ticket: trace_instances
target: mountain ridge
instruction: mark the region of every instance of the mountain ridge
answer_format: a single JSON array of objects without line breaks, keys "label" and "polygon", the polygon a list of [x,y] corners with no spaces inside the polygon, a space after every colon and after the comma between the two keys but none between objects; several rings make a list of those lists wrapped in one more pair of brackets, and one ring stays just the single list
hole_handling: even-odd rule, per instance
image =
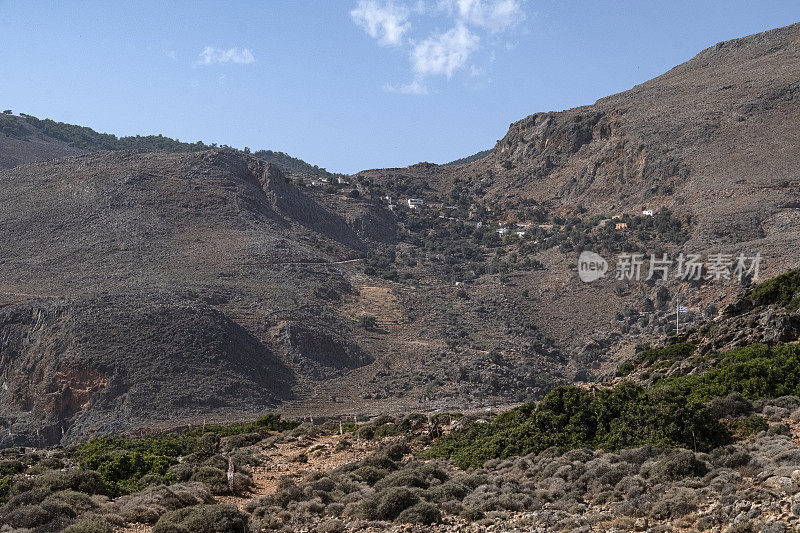
[{"label": "mountain ridge", "polygon": [[[159,150],[178,153],[203,151],[218,147],[216,143],[206,144],[200,141],[193,143],[184,142],[161,135],[139,135],[118,137],[112,134],[100,133],[88,127],[59,122],[49,119],[42,119],[26,114],[14,115],[5,113],[0,116],[0,132],[11,138],[27,141],[38,136],[61,142],[74,149],[73,154],[102,150]],[[324,169],[279,151],[263,150],[253,152],[254,156],[277,165],[286,173],[333,178],[342,174],[331,173]],[[1,167],[17,166],[0,160]],[[245,148],[244,153],[250,153],[249,148]],[[223,144],[222,148],[231,148]],[[21,162],[29,162],[21,158]]]}]

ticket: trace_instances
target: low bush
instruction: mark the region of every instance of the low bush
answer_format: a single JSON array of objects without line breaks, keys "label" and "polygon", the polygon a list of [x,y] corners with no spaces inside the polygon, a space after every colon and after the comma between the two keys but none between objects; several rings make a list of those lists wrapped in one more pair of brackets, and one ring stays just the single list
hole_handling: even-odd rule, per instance
[{"label": "low bush", "polygon": [[362,506],[363,513],[366,518],[372,520],[384,520],[391,521],[398,517],[403,511],[419,502],[419,497],[407,488],[403,487],[391,487],[378,494],[372,499],[365,501]]},{"label": "low bush", "polygon": [[734,418],[749,414],[753,411],[753,404],[745,398],[739,392],[735,392],[723,398],[715,398],[706,404],[711,414],[717,419],[728,418]]},{"label": "low bush", "polygon": [[113,526],[121,524],[114,524],[114,522],[104,517],[99,517],[94,516],[83,518],[65,529],[62,533],[112,533],[117,529]]},{"label": "low bush", "polygon": [[635,361],[640,364],[654,365],[659,364],[666,366],[671,364],[679,360],[685,359],[693,354],[696,348],[694,344],[684,342],[673,344],[660,348],[645,350],[636,356]]},{"label": "low bush", "polygon": [[223,494],[229,491],[227,476],[226,471],[210,466],[202,466],[191,476],[191,481],[201,482],[209,486],[213,494]]},{"label": "low bush", "polygon": [[111,495],[113,491],[105,482],[97,471],[75,470],[61,472],[50,472],[30,478],[19,479],[13,484],[11,492],[12,496],[32,491],[45,494],[55,492],[69,490],[89,494]]},{"label": "low bush", "polygon": [[261,433],[255,432],[249,433],[242,433],[228,437],[224,440],[223,446],[224,450],[229,451],[249,446],[258,442],[263,439]]},{"label": "low bush", "polygon": [[63,533],[112,533],[118,530],[123,525],[124,521],[118,517],[105,515],[101,516],[89,516],[82,518],[63,530]]},{"label": "low bush", "polygon": [[756,305],[778,304],[787,307],[787,311],[791,311],[797,308],[800,303],[798,296],[800,293],[800,270],[792,270],[756,285],[745,297]]},{"label": "low bush", "polygon": [[489,424],[473,424],[439,439],[426,455],[433,457],[451,457],[459,467],[479,466],[490,459],[538,453],[552,446],[566,450],[584,447],[614,451],[648,444],[663,447],[681,447],[706,451],[729,442],[730,433],[709,412],[702,404],[690,400],[684,395],[678,395],[655,389],[645,389],[627,381],[611,389],[602,390],[595,394],[574,386],[559,387],[548,393],[539,404],[528,404],[501,414]]},{"label": "low bush", "polygon": [[655,386],[664,389],[667,393],[681,396],[693,401],[707,401],[717,398],[723,398],[737,392],[749,400],[775,398],[792,395],[796,396],[800,395],[800,373],[796,371],[800,363],[800,345],[795,344],[772,347],[761,344],[756,344],[731,350],[720,355],[717,364],[701,375],[688,375],[663,379]]},{"label": "low bush", "polygon": [[25,469],[25,465],[21,462],[17,460],[9,459],[0,461],[0,476],[12,476],[23,471]]},{"label": "low bush", "polygon": [[7,502],[10,495],[13,482],[13,478],[10,476],[0,477],[0,505]]},{"label": "low bush", "polygon": [[762,431],[766,431],[769,426],[766,420],[762,416],[756,415],[751,415],[739,422],[736,427],[738,433],[744,436],[754,435]]},{"label": "low bush", "polygon": [[422,502],[414,505],[402,511],[395,520],[402,523],[411,523],[427,525],[441,522],[441,513],[438,507],[432,503]]},{"label": "low bush", "polygon": [[164,513],[181,508],[189,504],[201,503],[196,501],[191,503],[181,498],[166,486],[157,487],[150,487],[139,493],[121,497],[114,502],[115,508],[120,516],[129,522],[155,524]]},{"label": "low bush", "polygon": [[248,516],[232,506],[226,505],[198,505],[169,512],[162,516],[153,529],[153,533],[248,533]]},{"label": "low bush", "polygon": [[656,483],[664,483],[679,480],[691,476],[696,477],[705,475],[708,472],[705,463],[697,459],[695,454],[688,450],[680,449],[672,452],[661,457],[656,460],[645,463],[640,470],[640,475]]}]

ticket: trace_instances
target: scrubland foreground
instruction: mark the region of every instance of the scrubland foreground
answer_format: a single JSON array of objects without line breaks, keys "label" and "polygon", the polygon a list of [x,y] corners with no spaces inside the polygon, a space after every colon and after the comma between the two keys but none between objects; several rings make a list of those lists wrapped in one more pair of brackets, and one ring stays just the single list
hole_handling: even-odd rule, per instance
[{"label": "scrubland foreground", "polygon": [[[132,532],[359,531],[792,531],[800,526],[800,402],[797,373],[773,373],[780,365],[795,361],[800,351],[795,344],[773,349],[757,344],[715,356],[717,363],[704,374],[674,376],[645,387],[626,381],[601,390],[567,386],[553,390],[538,405],[527,404],[495,416],[491,413],[384,416],[357,422],[299,423],[271,415],[247,424],[216,426],[146,437],[105,437],[67,448],[9,448],[1,451],[2,531]],[[691,345],[684,343],[647,351],[652,367]],[[702,391],[738,389],[746,391],[719,396]],[[774,397],[769,390],[794,390],[794,394]]]},{"label": "scrubland foreground", "polygon": [[[448,423],[452,415],[385,417],[347,428],[343,436],[338,434],[338,423],[304,424],[281,431],[270,425],[246,428],[247,432],[228,435],[228,428],[208,428],[208,432],[134,439],[101,439],[75,448],[54,450],[6,449],[3,454],[3,530],[91,532],[97,531],[214,532],[274,531],[595,531],[791,531],[800,524],[800,449],[797,444],[800,400],[796,395],[754,403],[736,395],[713,402],[705,409],[714,416],[724,416],[721,435],[737,434],[736,439],[707,451],[646,445],[616,451],[591,450],[565,423],[563,437],[574,439],[574,449],[550,447],[523,455],[502,456],[465,470],[444,459],[426,459],[443,451],[440,443],[452,444],[454,438],[436,439],[440,430],[454,437],[476,425],[489,427],[485,417],[465,416]],[[479,437],[472,441],[477,448],[484,443]],[[230,463],[234,466],[233,477],[227,478]],[[525,433],[535,441],[541,435]],[[575,418],[575,410],[562,415]]]}]

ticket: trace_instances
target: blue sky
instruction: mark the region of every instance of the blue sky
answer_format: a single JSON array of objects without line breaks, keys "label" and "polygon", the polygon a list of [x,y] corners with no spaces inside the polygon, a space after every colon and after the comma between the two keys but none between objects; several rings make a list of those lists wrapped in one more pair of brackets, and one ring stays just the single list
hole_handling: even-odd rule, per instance
[{"label": "blue sky", "polygon": [[420,161],[445,162],[489,148],[504,135],[510,123],[532,113],[584,105],[654,77],[717,42],[800,21],[800,1],[684,1],[452,0],[368,0],[227,2],[49,2],[0,0],[0,107],[87,126],[119,135],[160,133],[181,139],[283,151],[334,171],[353,172],[367,168],[401,166]]}]

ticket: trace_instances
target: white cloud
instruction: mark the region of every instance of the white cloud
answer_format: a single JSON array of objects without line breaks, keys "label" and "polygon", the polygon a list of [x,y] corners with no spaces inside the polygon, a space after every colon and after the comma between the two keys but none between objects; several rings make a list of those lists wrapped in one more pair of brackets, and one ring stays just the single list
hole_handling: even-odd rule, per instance
[{"label": "white cloud", "polygon": [[494,33],[511,29],[526,18],[520,0],[440,0],[438,5],[440,9],[453,13],[457,16],[458,20],[470,25],[487,29]]},{"label": "white cloud", "polygon": [[428,89],[423,83],[418,80],[415,80],[406,84],[400,85],[387,84],[383,86],[383,91],[403,94],[420,95],[424,95],[428,94]]},{"label": "white cloud", "polygon": [[240,49],[236,48],[223,49],[207,46],[199,55],[199,59],[196,64],[206,65],[224,63],[249,64],[255,62],[255,57],[249,49],[245,48]]},{"label": "white cloud", "polygon": [[475,77],[477,77],[484,76],[486,73],[485,69],[476,66],[471,64],[470,69],[470,76],[474,78]]},{"label": "white cloud", "polygon": [[479,38],[462,24],[458,24],[446,33],[434,34],[420,43],[415,43],[411,51],[411,60],[413,68],[419,76],[435,75],[444,75],[449,78],[457,70],[464,66],[472,52],[478,48]]},{"label": "white cloud", "polygon": [[409,10],[403,5],[397,5],[391,0],[387,0],[381,3],[375,0],[360,0],[357,7],[349,12],[354,22],[361,27],[372,37],[378,40],[380,45],[398,46],[402,44],[404,35],[410,28],[410,24],[407,20],[409,15]]},{"label": "white cloud", "polygon": [[[506,50],[513,48],[513,31],[525,20],[524,4],[528,0],[357,0],[356,7],[349,12],[353,21],[382,46],[400,47],[408,51],[413,81],[405,84],[386,84],[381,88],[387,92],[423,95],[428,93],[430,78],[440,75],[449,79],[457,72],[465,71],[465,78],[470,79],[473,86],[477,83],[486,84],[490,82],[485,68],[474,62],[473,58],[480,50],[490,63],[494,61],[496,48],[502,47],[505,41]],[[412,32],[412,22],[419,35],[419,27],[431,26],[430,20],[445,18],[448,31],[436,30],[425,38]],[[495,35],[505,31],[504,36]]]}]

